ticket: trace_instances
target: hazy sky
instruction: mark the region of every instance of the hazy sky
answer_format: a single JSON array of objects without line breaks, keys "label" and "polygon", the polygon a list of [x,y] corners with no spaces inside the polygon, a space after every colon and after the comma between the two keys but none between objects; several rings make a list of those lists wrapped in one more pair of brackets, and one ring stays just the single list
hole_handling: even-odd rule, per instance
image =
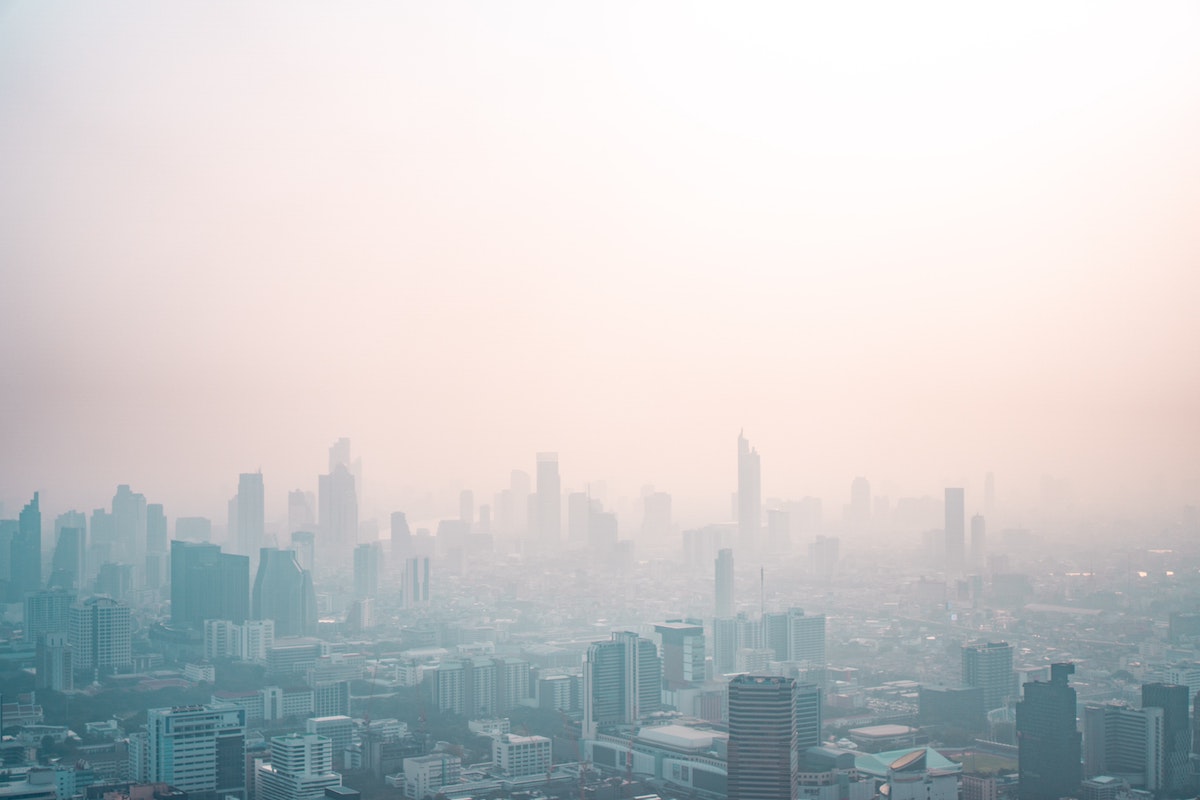
[{"label": "hazy sky", "polygon": [[487,499],[540,450],[559,451],[564,489],[597,478],[630,495],[645,483],[675,494],[677,511],[728,512],[739,427],[761,451],[766,496],[822,495],[834,515],[860,473],[889,495],[937,493],[949,483],[978,487],[991,468],[1000,492],[1032,492],[1043,474],[1069,477],[1080,497],[1120,505],[1125,497],[1200,501],[1200,11],[1197,3],[320,3],[0,2],[0,497],[10,514],[37,488],[53,509],[99,506],[125,481],[177,514],[222,514],[239,472],[264,469],[269,517],[282,514],[287,488],[314,488],[330,442],[346,434],[364,460],[369,503],[383,511],[400,502],[402,486],[438,491],[466,485]]}]

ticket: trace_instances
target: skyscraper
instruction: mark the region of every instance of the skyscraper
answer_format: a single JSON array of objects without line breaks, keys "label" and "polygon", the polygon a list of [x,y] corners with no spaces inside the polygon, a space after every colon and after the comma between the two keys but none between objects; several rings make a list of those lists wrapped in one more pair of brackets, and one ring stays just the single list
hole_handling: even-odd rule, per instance
[{"label": "skyscraper", "polygon": [[26,593],[24,600],[24,636],[26,641],[36,644],[46,634],[65,634],[69,631],[70,610],[76,601],[76,595],[72,592],[59,589]]},{"label": "skyscraper", "polygon": [[[794,800],[797,795],[800,751],[797,708],[797,686],[794,679],[776,676],[738,675],[731,680],[728,687],[729,732],[727,766],[728,777],[727,796],[729,800]],[[819,740],[819,707],[818,703],[818,736]]]},{"label": "skyscraper", "polygon": [[358,545],[354,552],[354,582],[355,596],[360,599],[373,598],[378,595],[382,556],[380,543],[376,541]]},{"label": "skyscraper", "polygon": [[655,631],[660,635],[662,643],[661,655],[663,683],[664,689],[671,690],[687,688],[702,683],[706,679],[704,627],[699,620],[674,620],[655,625]]},{"label": "skyscraper", "polygon": [[734,561],[732,549],[721,549],[718,553],[715,563],[715,617],[720,618],[733,618],[735,611],[734,586]]},{"label": "skyscraper", "polygon": [[32,499],[21,511],[18,520],[17,529],[12,536],[9,547],[10,581],[9,580],[10,602],[22,603],[25,593],[39,590],[41,586],[42,563],[41,558],[41,518],[39,500],[39,494],[35,492]]},{"label": "skyscraper", "polygon": [[1189,757],[1191,749],[1191,733],[1189,715],[1189,690],[1187,686],[1159,683],[1150,683],[1142,686],[1142,708],[1158,708],[1163,710],[1164,792],[1169,796],[1183,796],[1187,786]]},{"label": "skyscraper", "polygon": [[965,514],[964,488],[946,488],[944,503],[945,523],[944,527],[946,562],[946,571],[951,572],[961,571],[964,565],[964,548],[966,519]]},{"label": "skyscraper", "polygon": [[593,737],[600,726],[632,724],[643,717],[659,710],[661,706],[662,667],[655,644],[630,632],[613,632],[610,641],[591,644],[586,654],[583,671],[584,709],[583,731],[585,736]]},{"label": "skyscraper", "polygon": [[390,555],[393,565],[403,565],[408,557],[413,554],[412,534],[404,512],[396,511],[391,514],[390,521],[390,538],[391,544]]},{"label": "skyscraper", "polygon": [[47,585],[51,588],[61,588],[73,591],[81,590],[88,576],[86,563],[87,545],[86,527],[87,523],[86,515],[76,511],[70,511],[58,516],[55,521],[55,548],[52,559],[50,579]]},{"label": "skyscraper", "polygon": [[73,651],[67,633],[52,633],[40,637],[36,646],[36,688],[45,688],[57,691],[70,691],[74,689],[73,672],[74,672]]},{"label": "skyscraper", "polygon": [[166,583],[167,578],[166,574],[169,536],[167,519],[162,504],[147,504],[146,509],[146,553],[144,565],[145,573],[145,587],[157,590]]},{"label": "skyscraper", "polygon": [[430,571],[431,559],[427,554],[406,559],[402,584],[404,607],[409,608],[428,606],[431,598],[430,583]]},{"label": "skyscraper", "polygon": [[536,532],[539,540],[543,543],[557,546],[561,539],[561,483],[559,473],[557,452],[539,452],[537,456],[537,473],[536,502],[537,522]]},{"label": "skyscraper", "polygon": [[247,619],[249,603],[249,556],[222,553],[219,545],[175,540],[171,544],[171,621],[174,626],[202,630],[205,619],[225,619],[240,624]]},{"label": "skyscraper", "polygon": [[149,709],[147,717],[147,781],[169,784],[188,793],[189,800],[224,800],[229,797],[246,798],[245,728],[246,724],[246,710],[233,706],[198,705],[169,708]]},{"label": "skyscraper", "polygon": [[354,479],[355,495],[355,502],[356,508],[360,506],[362,501],[363,481],[362,463],[361,458],[351,459],[351,442],[349,438],[341,437],[329,448],[329,474],[333,474],[339,465],[344,467]]},{"label": "skyscraper", "polygon": [[743,434],[739,431],[738,444],[738,487],[737,496],[738,546],[745,555],[754,554],[761,525],[761,473],[760,458],[756,449],[752,449]]},{"label": "skyscraper", "polygon": [[970,561],[971,568],[975,570],[982,569],[986,562],[986,524],[985,519],[981,514],[976,514],[971,518]]},{"label": "skyscraper", "polygon": [[288,533],[304,530],[313,530],[316,525],[316,498],[312,492],[301,490],[288,490]]},{"label": "skyscraper", "polygon": [[964,685],[983,689],[984,712],[1003,707],[1008,698],[1014,692],[1013,646],[1005,642],[990,642],[983,644],[967,645],[962,648],[962,661],[961,680]]},{"label": "skyscraper", "polygon": [[1081,735],[1076,728],[1076,691],[1067,684],[1075,666],[1069,663],[1052,664],[1050,681],[1032,681],[1025,684],[1023,699],[1016,705],[1016,728],[1018,747],[1019,800],[1055,800],[1076,795],[1080,787]]},{"label": "skyscraper", "polygon": [[[1100,704],[1089,704],[1084,708],[1083,725],[1084,749],[1084,776],[1090,778],[1106,775],[1119,775],[1129,780],[1132,785],[1149,792],[1166,793],[1166,737],[1164,727],[1164,709],[1157,707],[1134,708],[1124,702],[1114,701]],[[1180,796],[1176,791],[1165,796]]]},{"label": "skyscraper", "polygon": [[119,485],[112,501],[112,513],[115,542],[114,559],[120,563],[133,565],[135,569],[135,582],[142,585],[138,578],[144,569],[146,546],[146,497],[139,493],[134,493],[128,485]]},{"label": "skyscraper", "polygon": [[349,560],[358,538],[358,505],[355,478],[344,464],[338,463],[332,466],[330,474],[319,476],[318,507],[320,518],[321,539],[318,543],[319,558],[343,564]]},{"label": "skyscraper", "polygon": [[239,475],[237,498],[237,552],[254,559],[262,546],[265,533],[265,493],[262,472],[244,473]]},{"label": "skyscraper", "polygon": [[317,628],[316,598],[310,573],[301,568],[293,551],[274,548],[261,548],[259,563],[251,598],[251,614],[253,619],[270,619],[275,622],[275,634],[282,637],[315,635]]},{"label": "skyscraper", "polygon": [[852,530],[856,532],[863,532],[867,530],[870,524],[872,509],[871,488],[867,478],[859,476],[854,479],[851,486],[851,499],[849,508],[848,521]]}]

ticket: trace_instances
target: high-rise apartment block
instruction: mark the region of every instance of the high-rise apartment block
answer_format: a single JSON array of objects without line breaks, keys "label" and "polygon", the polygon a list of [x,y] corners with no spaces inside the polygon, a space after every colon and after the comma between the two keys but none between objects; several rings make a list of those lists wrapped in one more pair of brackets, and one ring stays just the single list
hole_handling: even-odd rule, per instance
[{"label": "high-rise apartment block", "polygon": [[1014,691],[1015,683],[1015,674],[1013,670],[1013,646],[1005,642],[990,642],[988,643],[964,646],[961,653],[962,661],[961,679],[965,686],[978,687],[983,690],[984,712],[1003,707]]},{"label": "high-rise apartment block", "polygon": [[661,705],[662,667],[655,644],[630,632],[614,632],[610,641],[595,643],[588,648],[583,670],[584,708],[583,733],[591,738],[599,727],[607,725],[633,724],[643,717],[659,710]]},{"label": "high-rise apartment block", "polygon": [[127,669],[132,664],[132,651],[131,647],[132,625],[130,608],[108,597],[93,597],[71,607],[68,638],[72,649],[75,668],[107,672]]},{"label": "high-rise apartment block", "polygon": [[197,705],[168,708],[149,709],[147,720],[147,781],[166,783],[188,792],[189,800],[222,800],[246,797],[245,729],[246,725],[245,710],[232,706],[210,705]]}]

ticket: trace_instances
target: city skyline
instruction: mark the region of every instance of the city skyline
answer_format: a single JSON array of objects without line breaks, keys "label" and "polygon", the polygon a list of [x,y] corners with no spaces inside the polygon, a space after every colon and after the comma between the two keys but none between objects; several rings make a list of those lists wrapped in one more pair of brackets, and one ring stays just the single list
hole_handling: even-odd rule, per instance
[{"label": "city skyline", "polygon": [[762,496],[841,498],[849,478],[867,476],[876,495],[925,494],[997,474],[999,498],[1036,498],[1043,476],[1069,481],[1079,502],[1125,512],[1196,502],[1200,437],[1200,322],[1190,306],[1200,287],[1192,210],[1200,201],[1200,89],[1194,4],[895,9],[881,4],[865,17],[839,8],[772,6],[738,12],[716,3],[588,7],[373,7],[356,16],[309,7],[282,14],[174,3],[114,16],[92,7],[9,2],[0,9],[0,258],[0,414],[0,482],[7,504],[34,491],[92,506],[119,482],[193,516],[234,495],[236,475],[261,468],[271,486],[310,489],[328,442],[351,436],[366,470],[365,510],[399,508],[404,491],[499,487],[513,466],[532,471],[529,453],[559,452],[564,488],[602,479],[630,494],[650,483],[711,518],[728,506],[727,431],[744,427],[763,457]]}]

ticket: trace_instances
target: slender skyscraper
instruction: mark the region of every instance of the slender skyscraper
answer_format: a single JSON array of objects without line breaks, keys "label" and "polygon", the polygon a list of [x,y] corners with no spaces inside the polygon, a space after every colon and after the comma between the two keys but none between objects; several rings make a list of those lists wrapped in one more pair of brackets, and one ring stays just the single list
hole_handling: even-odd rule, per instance
[{"label": "slender skyscraper", "polygon": [[720,618],[733,618],[735,611],[734,584],[734,561],[732,549],[721,549],[715,561],[715,617]]},{"label": "slender skyscraper", "polygon": [[744,555],[754,554],[761,525],[761,486],[760,459],[756,449],[752,449],[741,431],[738,438],[738,490],[737,499],[739,539],[737,545]]},{"label": "slender skyscraper", "polygon": [[237,551],[254,559],[262,546],[265,533],[264,483],[262,472],[244,473],[239,476],[237,500]]},{"label": "slender skyscraper", "polygon": [[133,565],[139,575],[143,572],[146,552],[146,500],[143,494],[132,492],[128,485],[119,485],[112,501],[112,513],[116,544],[114,559],[120,563]]},{"label": "slender skyscraper", "polygon": [[301,490],[290,490],[288,494],[288,534],[302,530],[311,531],[316,529],[316,499],[312,492]]},{"label": "slender skyscraper", "polygon": [[407,521],[405,513],[397,511],[392,513],[390,519],[390,531],[391,549],[390,553],[392,564],[397,566],[402,565],[407,558],[413,554],[412,534]]},{"label": "slender skyscraper", "polygon": [[1187,686],[1159,683],[1142,685],[1142,708],[1159,708],[1163,710],[1164,789],[1168,796],[1183,797],[1188,779],[1188,765],[1191,748],[1191,732],[1189,718],[1189,690]]},{"label": "slender skyscraper", "polygon": [[32,499],[20,512],[17,528],[10,542],[9,562],[10,566],[10,602],[22,602],[26,593],[38,591],[41,587],[41,518],[39,500],[39,494],[35,492]]},{"label": "slender skyscraper", "polygon": [[964,488],[945,488],[945,535],[946,571],[951,572],[961,571],[964,565],[964,547],[966,518],[965,511]]},{"label": "slender skyscraper", "polygon": [[148,504],[146,508],[146,531],[145,584],[147,588],[158,589],[166,583],[166,576],[168,548],[168,524],[162,504]]},{"label": "slender skyscraper", "polygon": [[561,539],[561,485],[559,473],[557,453],[543,452],[537,454],[537,486],[536,490],[537,534],[540,541],[557,547]]},{"label": "slender skyscraper", "polygon": [[347,563],[358,539],[358,507],[355,478],[344,464],[337,463],[328,475],[319,476],[319,513],[322,540],[318,544],[319,557],[330,559],[334,562]]},{"label": "slender skyscraper", "polygon": [[380,543],[376,541],[358,545],[354,552],[354,586],[356,598],[360,599],[373,598],[378,596],[382,556]]}]

